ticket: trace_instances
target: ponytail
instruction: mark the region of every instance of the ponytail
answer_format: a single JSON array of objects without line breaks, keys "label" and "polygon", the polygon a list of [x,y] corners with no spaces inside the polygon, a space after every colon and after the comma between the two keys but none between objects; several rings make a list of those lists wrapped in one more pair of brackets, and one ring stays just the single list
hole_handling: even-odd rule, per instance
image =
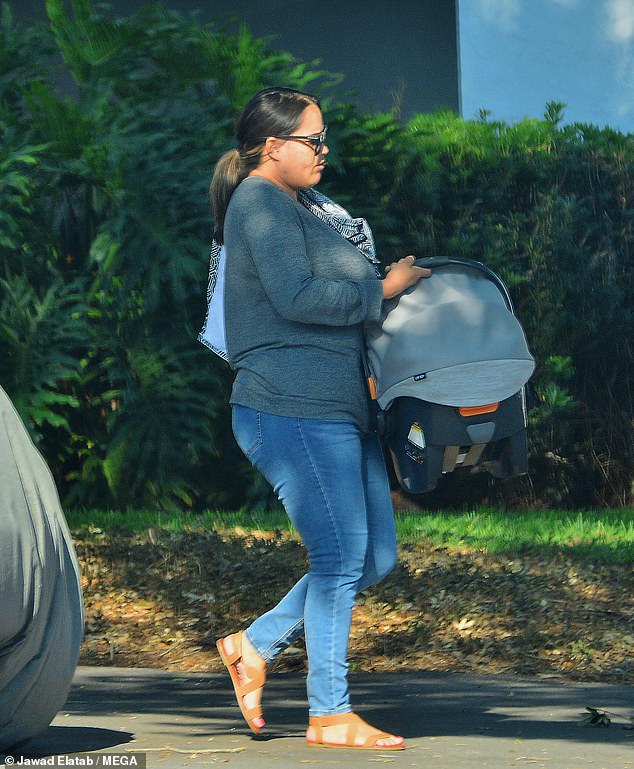
[{"label": "ponytail", "polygon": [[313,96],[293,89],[282,87],[272,87],[258,92],[246,105],[236,126],[236,137],[238,148],[226,152],[218,161],[215,168],[209,191],[214,218],[214,238],[221,246],[224,242],[224,225],[226,213],[232,194],[241,182],[260,164],[266,138],[292,133],[300,122],[303,111],[310,105],[320,106],[319,100]]},{"label": "ponytail", "polygon": [[214,238],[221,246],[224,241],[224,222],[227,209],[231,196],[239,184],[249,174],[237,148],[224,153],[216,164],[209,191],[210,199],[214,217]]}]

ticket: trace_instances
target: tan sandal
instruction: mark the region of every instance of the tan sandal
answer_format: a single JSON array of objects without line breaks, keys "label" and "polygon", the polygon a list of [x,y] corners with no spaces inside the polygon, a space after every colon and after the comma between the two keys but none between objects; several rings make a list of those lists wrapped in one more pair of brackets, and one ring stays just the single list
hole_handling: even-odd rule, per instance
[{"label": "tan sandal", "polygon": [[[376,745],[380,740],[396,737],[394,735],[375,729],[353,712],[318,717],[314,716],[309,718],[309,725],[315,729],[316,735],[316,740],[307,740],[307,745],[312,746],[334,748],[372,749],[384,751],[389,750],[401,750],[405,748],[404,742],[388,745]],[[324,741],[322,731],[323,727],[341,725],[347,724],[346,742],[342,743],[333,743]],[[369,726],[372,731],[362,744],[356,744],[356,736],[361,725]]]},{"label": "tan sandal", "polygon": [[[244,696],[263,688],[266,677],[266,670],[260,670],[247,666],[242,658],[242,649],[243,633],[240,632],[218,640],[216,644],[220,656],[230,675],[238,703],[243,716],[251,730],[257,734],[261,733],[262,727],[255,724],[253,720],[262,718],[262,710],[260,704],[248,709],[244,704]],[[236,665],[240,662],[244,665],[244,673],[250,680],[246,682],[241,682]],[[224,643],[229,637],[232,642],[233,650],[230,654],[225,651]]]}]

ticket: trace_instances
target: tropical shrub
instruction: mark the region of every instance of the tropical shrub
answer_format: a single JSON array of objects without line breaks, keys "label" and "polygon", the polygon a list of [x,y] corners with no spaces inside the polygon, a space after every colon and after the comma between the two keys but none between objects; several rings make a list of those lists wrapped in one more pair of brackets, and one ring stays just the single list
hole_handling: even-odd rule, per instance
[{"label": "tropical shrub", "polygon": [[[228,502],[228,494],[244,495],[246,462],[233,462],[230,481],[224,468],[229,377],[226,367],[195,340],[203,318],[211,219],[206,192],[214,160],[229,146],[235,114],[250,92],[279,81],[302,88],[321,76],[326,88],[330,78],[287,54],[268,50],[245,29],[234,35],[195,19],[152,7],[124,19],[114,19],[87,0],[73,0],[69,13],[63,0],[46,0],[50,26],[21,29],[14,25],[7,5],[2,6],[2,43],[0,191],[4,199],[0,219],[0,339],[3,343],[0,378],[47,457],[66,500],[74,504],[181,504],[197,506]],[[55,49],[62,55],[66,74],[73,79],[73,96],[59,97],[55,86],[59,73],[42,65]]]}]

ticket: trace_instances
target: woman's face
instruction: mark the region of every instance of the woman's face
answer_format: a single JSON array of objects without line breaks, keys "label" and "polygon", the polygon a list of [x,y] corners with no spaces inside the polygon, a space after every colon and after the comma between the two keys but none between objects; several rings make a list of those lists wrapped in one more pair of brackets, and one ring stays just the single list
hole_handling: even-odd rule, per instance
[{"label": "woman's face", "polygon": [[[298,190],[309,188],[317,184],[320,180],[326,164],[325,156],[330,151],[325,144],[316,155],[314,145],[300,139],[274,139],[271,141],[268,162],[264,165],[268,166],[266,176],[295,197]],[[297,136],[318,136],[324,129],[323,117],[320,109],[315,105],[310,105],[303,111],[301,121],[290,135]]]}]

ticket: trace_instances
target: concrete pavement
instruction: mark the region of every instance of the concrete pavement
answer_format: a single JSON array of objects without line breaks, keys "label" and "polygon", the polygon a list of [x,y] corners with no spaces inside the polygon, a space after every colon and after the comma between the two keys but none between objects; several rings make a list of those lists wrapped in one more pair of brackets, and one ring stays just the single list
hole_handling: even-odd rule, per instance
[{"label": "concrete pavement", "polygon": [[[405,768],[462,769],[538,767],[549,769],[634,769],[634,732],[621,727],[634,712],[634,687],[590,684],[566,685],[552,680],[442,673],[351,674],[351,691],[358,713],[379,727],[405,736],[408,748],[399,752],[318,749],[305,746],[304,734],[307,720],[304,677],[299,674],[270,674],[266,684],[264,708],[268,726],[266,737],[253,738],[242,721],[227,674],[182,674],[157,670],[79,667],[69,699],[50,727],[12,758],[42,758],[86,753],[93,758],[109,754],[133,755],[150,769],[223,765],[236,769],[290,769],[307,765],[356,768],[388,763]],[[618,716],[608,728],[577,726],[586,706],[605,708]]]}]

